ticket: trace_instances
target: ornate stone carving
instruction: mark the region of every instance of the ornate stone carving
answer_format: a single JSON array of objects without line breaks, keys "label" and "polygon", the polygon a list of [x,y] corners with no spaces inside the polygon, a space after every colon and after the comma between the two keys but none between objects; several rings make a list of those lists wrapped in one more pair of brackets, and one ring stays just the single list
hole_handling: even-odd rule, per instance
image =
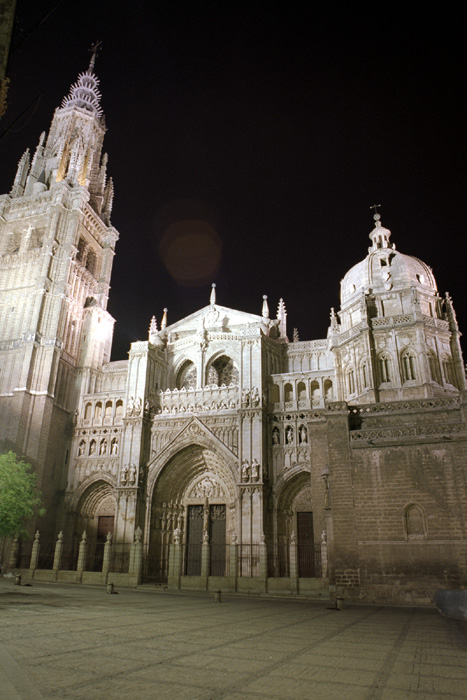
[{"label": "ornate stone carving", "polygon": [[217,497],[221,498],[225,496],[224,490],[220,483],[209,477],[206,477],[196,484],[189,493],[189,498],[197,499],[201,499]]}]

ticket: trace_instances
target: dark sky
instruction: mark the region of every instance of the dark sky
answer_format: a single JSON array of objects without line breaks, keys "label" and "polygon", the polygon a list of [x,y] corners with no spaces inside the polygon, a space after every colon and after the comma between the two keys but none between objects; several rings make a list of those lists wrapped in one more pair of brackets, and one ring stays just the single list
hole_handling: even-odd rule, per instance
[{"label": "dark sky", "polygon": [[[466,223],[462,212],[466,189],[466,66],[462,20],[448,4],[420,13],[412,2],[397,13],[389,2],[355,12],[356,3],[310,3],[307,10],[297,4],[174,2],[35,2],[18,0],[9,72],[11,84],[9,109],[0,123],[2,133],[41,92],[39,104],[29,110],[0,141],[0,192],[9,192],[19,158],[27,146],[34,150],[41,131],[48,128],[55,108],[89,61],[89,46],[98,39],[103,43],[96,65],[108,129],[105,144],[115,188],[113,223],[120,233],[113,273],[109,310],[116,319],[113,359],[124,358],[131,342],[145,338],[152,314],[160,321],[163,307],[169,307],[169,324],[208,304],[211,282],[217,282],[217,303],[260,314],[263,294],[268,294],[272,316],[282,296],[288,309],[289,337],[297,326],[301,340],[326,337],[330,306],[339,307],[339,282],[347,270],[366,255],[373,223],[370,204],[381,204],[382,220],[400,251],[420,257],[434,269],[440,292],[451,292],[462,329],[467,327],[467,301],[465,297]],[[182,240],[186,257],[174,268],[174,242]]]}]

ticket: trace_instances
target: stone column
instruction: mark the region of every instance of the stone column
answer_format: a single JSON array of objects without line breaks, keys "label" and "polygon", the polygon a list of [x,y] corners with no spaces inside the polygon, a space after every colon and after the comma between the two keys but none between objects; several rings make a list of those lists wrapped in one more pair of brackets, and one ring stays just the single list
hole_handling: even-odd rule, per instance
[{"label": "stone column", "polygon": [[138,527],[135,532],[135,540],[131,546],[130,555],[129,573],[131,582],[137,585],[141,585],[142,576],[143,554],[143,545],[141,541],[142,535],[142,531],[140,527]]},{"label": "stone column", "polygon": [[264,587],[265,593],[267,590],[268,568],[267,552],[267,548],[264,533],[262,533],[260,539],[259,549],[260,567],[259,575],[261,580]]},{"label": "stone column", "polygon": [[296,536],[294,531],[292,531],[289,547],[289,575],[290,579],[291,589],[295,589],[295,591],[298,591],[298,556],[297,547]]},{"label": "stone column", "polygon": [[35,571],[38,567],[39,556],[40,548],[40,534],[38,529],[35,534],[35,538],[33,543],[29,568],[32,576],[33,577]]},{"label": "stone column", "polygon": [[238,564],[238,547],[237,536],[235,531],[232,536],[232,542],[230,546],[229,557],[229,574],[234,584],[234,590],[237,590]]},{"label": "stone column", "polygon": [[323,579],[327,578],[328,568],[328,552],[326,531],[324,529],[321,536],[321,576]]},{"label": "stone column", "polygon": [[104,577],[106,583],[110,566],[112,550],[112,535],[109,531],[106,537],[106,541],[104,546],[104,550],[102,570]]},{"label": "stone column", "polygon": [[77,567],[77,571],[79,576],[79,580],[81,581],[83,572],[85,569],[87,550],[88,543],[87,542],[87,535],[86,531],[83,531],[82,538],[80,542],[78,556]]},{"label": "stone column", "polygon": [[53,570],[55,573],[55,578],[57,578],[59,569],[60,569],[62,556],[63,546],[63,533],[64,532],[60,531],[55,547],[54,557],[53,564]]},{"label": "stone column", "polygon": [[205,579],[206,589],[210,572],[210,546],[207,533],[206,531],[203,538],[203,541],[201,555],[201,577]]},{"label": "stone column", "polygon": [[182,567],[182,559],[181,561],[182,548],[180,542],[181,531],[177,528],[174,532],[174,543],[169,545],[169,562],[168,585],[169,588],[173,588],[180,589],[180,583]]},{"label": "stone column", "polygon": [[19,547],[19,539],[17,535],[13,539],[10,549],[9,557],[8,562],[8,569],[10,570],[16,568],[17,564],[18,551]]}]

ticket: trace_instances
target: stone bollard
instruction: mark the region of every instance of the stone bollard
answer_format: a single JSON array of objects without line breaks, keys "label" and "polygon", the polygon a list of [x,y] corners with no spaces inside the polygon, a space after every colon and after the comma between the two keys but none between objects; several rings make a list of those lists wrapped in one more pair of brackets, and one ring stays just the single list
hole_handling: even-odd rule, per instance
[{"label": "stone bollard", "polygon": [[21,586],[21,574],[16,574],[15,579],[15,585]]},{"label": "stone bollard", "polygon": [[344,608],[344,601],[343,597],[336,597],[336,609],[339,610],[343,610]]},{"label": "stone bollard", "polygon": [[112,583],[108,583],[107,586],[107,594],[113,594],[114,592],[114,584]]},{"label": "stone bollard", "polygon": [[214,598],[215,602],[221,602],[221,591],[219,590],[215,591],[214,592]]}]

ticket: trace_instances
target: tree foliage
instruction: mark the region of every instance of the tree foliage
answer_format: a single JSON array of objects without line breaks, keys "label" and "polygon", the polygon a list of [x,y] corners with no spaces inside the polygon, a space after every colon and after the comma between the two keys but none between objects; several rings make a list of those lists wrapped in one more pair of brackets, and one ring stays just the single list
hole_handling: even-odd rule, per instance
[{"label": "tree foliage", "polygon": [[36,489],[36,476],[32,471],[31,466],[19,459],[15,453],[10,451],[0,455],[0,536],[13,536],[18,534],[25,535],[24,522],[38,511],[41,515],[45,513],[42,504],[41,494]]}]

